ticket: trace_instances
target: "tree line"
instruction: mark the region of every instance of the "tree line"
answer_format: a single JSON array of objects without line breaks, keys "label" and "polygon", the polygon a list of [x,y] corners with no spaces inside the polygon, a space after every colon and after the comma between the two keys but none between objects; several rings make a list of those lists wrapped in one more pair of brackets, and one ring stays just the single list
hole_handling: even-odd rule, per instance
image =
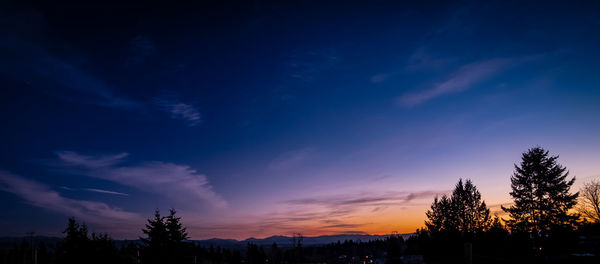
[{"label": "tree line", "polygon": [[[571,188],[575,182],[575,177],[569,178],[569,171],[557,161],[559,157],[550,155],[548,151],[540,147],[534,147],[523,153],[520,164],[514,164],[514,174],[510,177],[512,205],[500,207],[505,216],[490,216],[490,210],[471,180],[459,180],[451,194],[435,198],[426,214],[425,228],[416,232],[422,245],[421,252],[429,257],[430,262],[464,262],[469,263],[475,259],[479,262],[490,262],[523,261],[523,263],[556,261],[568,259],[572,262],[600,253],[598,234],[600,219],[600,184],[596,181],[587,182],[580,192],[572,192]],[[586,237],[596,237],[594,241],[585,241]]]},{"label": "tree line", "polygon": [[523,153],[520,164],[515,164],[514,172],[510,179],[512,204],[508,206],[501,206],[504,216],[492,215],[480,192],[470,179],[459,179],[451,194],[435,197],[426,215],[425,226],[405,240],[401,236],[391,235],[384,239],[364,242],[342,241],[322,246],[303,246],[301,234],[294,234],[291,246],[283,247],[274,243],[266,247],[250,243],[243,249],[205,247],[187,240],[189,234],[173,208],[163,217],[157,209],[144,226],[141,239],[118,247],[108,234],[89,233],[87,226],[78,222],[73,218],[69,219],[61,242],[53,246],[40,243],[34,246],[26,240],[1,255],[1,263],[133,263],[168,264],[172,263],[217,264],[281,264],[312,263],[395,264],[420,262],[437,263],[581,263],[598,261],[597,257],[600,252],[600,183],[593,181],[586,183],[580,192],[571,192],[576,177],[569,178],[569,171],[558,162],[558,156],[553,156],[541,147],[534,147]]}]

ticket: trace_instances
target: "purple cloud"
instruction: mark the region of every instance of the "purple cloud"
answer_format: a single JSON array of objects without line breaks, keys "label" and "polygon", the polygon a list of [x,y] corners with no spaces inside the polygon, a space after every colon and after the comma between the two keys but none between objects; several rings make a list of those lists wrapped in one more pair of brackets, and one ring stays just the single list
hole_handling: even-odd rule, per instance
[{"label": "purple cloud", "polygon": [[195,203],[206,202],[216,207],[227,207],[226,201],[215,192],[209,182],[206,176],[198,173],[189,166],[156,161],[142,163],[132,166],[118,166],[119,162],[126,156],[126,153],[117,154],[112,156],[102,156],[98,157],[82,155],[74,152],[66,151],[56,152],[64,167],[69,172],[107,180],[121,184],[156,193],[161,194],[176,200]]},{"label": "purple cloud", "polygon": [[60,193],[53,190],[44,184],[15,175],[5,171],[0,171],[0,190],[14,194],[22,198],[29,204],[69,216],[73,216],[86,222],[106,227],[112,227],[134,222],[142,222],[144,218],[135,213],[126,211],[122,209],[110,206],[101,202],[74,199],[63,197]]},{"label": "purple cloud", "polygon": [[187,125],[191,127],[198,125],[202,122],[202,116],[198,109],[193,105],[181,102],[178,100],[171,98],[156,97],[154,99],[154,103],[161,107],[165,112],[170,113],[173,119],[181,120],[185,121]]},{"label": "purple cloud", "polygon": [[113,191],[100,189],[92,188],[85,188],[86,191],[101,193],[106,194],[118,195],[125,196],[129,196],[129,194]]},{"label": "purple cloud", "polygon": [[297,166],[310,157],[310,155],[314,153],[314,150],[311,148],[304,148],[297,150],[286,152],[270,162],[268,166],[269,170],[284,170],[292,168]]},{"label": "purple cloud", "polygon": [[399,97],[398,101],[401,105],[408,106],[414,106],[446,94],[462,92],[469,89],[474,85],[487,79],[501,72],[517,62],[517,59],[507,58],[499,58],[497,59],[493,59],[481,61],[465,65],[455,72],[450,78],[443,82],[436,84],[432,87],[425,90],[407,93]]},{"label": "purple cloud", "polygon": [[371,194],[367,193],[356,195],[347,195],[327,196],[311,198],[296,199],[285,201],[285,203],[293,205],[320,205],[339,210],[341,208],[348,208],[349,206],[353,208],[364,207],[375,207],[405,204],[412,201],[412,200],[426,198],[432,198],[436,195],[444,193],[447,191],[439,191],[425,190],[427,191],[413,192],[388,192],[380,194]]},{"label": "purple cloud", "polygon": [[70,151],[61,151],[56,153],[62,161],[71,164],[76,164],[90,168],[99,168],[111,166],[115,165],[123,161],[123,159],[129,155],[128,153],[122,153],[118,154],[95,157],[80,155],[74,152]]}]

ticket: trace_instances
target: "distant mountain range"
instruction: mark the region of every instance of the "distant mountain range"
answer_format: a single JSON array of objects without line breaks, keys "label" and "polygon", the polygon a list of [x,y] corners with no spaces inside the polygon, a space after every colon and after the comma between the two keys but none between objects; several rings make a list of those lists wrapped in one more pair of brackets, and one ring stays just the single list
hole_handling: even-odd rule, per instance
[{"label": "distant mountain range", "polygon": [[[292,245],[292,237],[286,236],[273,236],[261,239],[253,238],[249,238],[241,241],[232,239],[220,239],[216,238],[205,240],[194,240],[195,243],[205,246],[211,246],[209,245],[231,248],[240,247],[244,247],[249,243],[265,246],[269,246],[276,242],[278,246],[286,247]],[[363,241],[363,242],[380,239],[383,239],[391,235],[374,235],[352,234],[342,234],[338,235],[333,235],[313,236],[303,237],[302,242],[303,245],[323,245],[332,243],[348,241]],[[411,234],[400,234],[406,240]]]},{"label": "distant mountain range", "polygon": [[[248,243],[264,246],[269,246],[276,242],[279,247],[288,247],[292,245],[292,237],[286,236],[273,236],[261,239],[255,238],[249,238],[244,240],[224,239],[215,238],[203,240],[188,240],[190,242],[207,247],[214,246],[214,247],[231,248],[245,248]],[[348,241],[363,242],[380,239],[383,239],[391,235],[374,235],[352,234],[341,234],[339,235],[307,236],[302,238],[302,244],[307,246],[316,245],[324,245],[332,243]],[[29,241],[30,237],[0,237],[0,245],[3,247],[16,243],[20,243],[24,240]],[[38,236],[33,237],[34,244],[42,241],[47,244],[54,244],[60,241],[62,238]],[[115,240],[115,244],[119,247],[124,246],[131,242],[136,243],[141,243],[141,240]],[[399,234],[406,240],[411,234]]]}]

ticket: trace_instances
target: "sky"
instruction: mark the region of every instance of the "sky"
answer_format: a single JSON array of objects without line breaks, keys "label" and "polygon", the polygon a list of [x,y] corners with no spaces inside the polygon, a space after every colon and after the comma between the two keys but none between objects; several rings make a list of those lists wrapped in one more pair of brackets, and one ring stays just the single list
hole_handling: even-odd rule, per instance
[{"label": "sky", "polygon": [[359,3],[297,1],[211,2],[180,4],[26,3],[22,1],[0,7],[0,92],[0,236],[22,236],[31,230],[40,235],[60,236],[70,216],[86,223],[93,232],[105,232],[118,239],[141,237],[145,221],[158,209],[164,213],[175,207],[192,239],[265,237],[299,232],[305,235],[410,233],[424,225],[425,213],[435,196],[448,193],[460,178],[473,180],[493,214],[501,213],[500,205],[510,203],[510,177],[523,152],[537,145],[549,150],[577,178],[573,192],[585,182],[600,177],[600,4],[592,2],[567,2],[479,1],[396,3],[370,1]]}]

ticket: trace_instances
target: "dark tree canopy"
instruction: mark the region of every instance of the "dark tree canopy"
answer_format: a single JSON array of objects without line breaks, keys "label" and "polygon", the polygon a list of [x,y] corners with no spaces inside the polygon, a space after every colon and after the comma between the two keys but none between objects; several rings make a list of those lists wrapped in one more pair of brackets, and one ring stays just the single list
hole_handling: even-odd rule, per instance
[{"label": "dark tree canopy", "polygon": [[504,211],[508,213],[510,217],[507,221],[507,225],[514,231],[522,232],[545,233],[556,227],[567,227],[572,225],[579,216],[569,214],[569,209],[573,208],[577,202],[578,193],[570,194],[570,187],[575,183],[575,178],[567,179],[569,173],[564,166],[557,163],[558,156],[550,156],[548,151],[540,147],[535,147],[522,154],[522,160],[520,166],[515,164],[515,171],[511,178],[511,194],[514,204],[508,208],[502,207]]},{"label": "dark tree canopy", "polygon": [[148,248],[161,248],[166,245],[168,240],[168,236],[167,229],[163,217],[161,217],[159,210],[156,210],[154,214],[154,219],[147,219],[148,222],[142,232],[148,236],[141,239],[145,244]]},{"label": "dark tree canopy", "polygon": [[72,263],[110,263],[114,262],[118,259],[116,247],[113,240],[106,234],[98,233],[92,233],[88,237],[88,227],[84,224],[80,224],[73,218],[69,218],[67,228],[62,232],[65,234],[65,238],[58,248],[58,261],[65,264]]},{"label": "dark tree canopy", "polygon": [[165,224],[168,238],[171,244],[178,244],[187,239],[188,235],[186,229],[181,222],[181,217],[175,217],[176,212],[174,209],[170,209],[170,214],[165,217]]},{"label": "dark tree canopy", "polygon": [[458,231],[468,233],[472,233],[485,230],[490,225],[490,212],[484,201],[481,200],[481,194],[468,178],[465,183],[460,179],[450,197],[444,195],[440,198],[436,197],[430,208],[426,213],[428,219],[425,223],[428,229],[433,232],[442,231]]},{"label": "dark tree canopy", "polygon": [[159,210],[156,210],[154,214],[154,218],[147,220],[146,228],[141,231],[148,236],[140,239],[145,243],[145,261],[149,263],[180,263],[180,256],[186,246],[182,242],[189,237],[180,220],[181,218],[175,216],[176,212],[174,209],[170,209],[170,214],[165,217],[161,217]]}]

